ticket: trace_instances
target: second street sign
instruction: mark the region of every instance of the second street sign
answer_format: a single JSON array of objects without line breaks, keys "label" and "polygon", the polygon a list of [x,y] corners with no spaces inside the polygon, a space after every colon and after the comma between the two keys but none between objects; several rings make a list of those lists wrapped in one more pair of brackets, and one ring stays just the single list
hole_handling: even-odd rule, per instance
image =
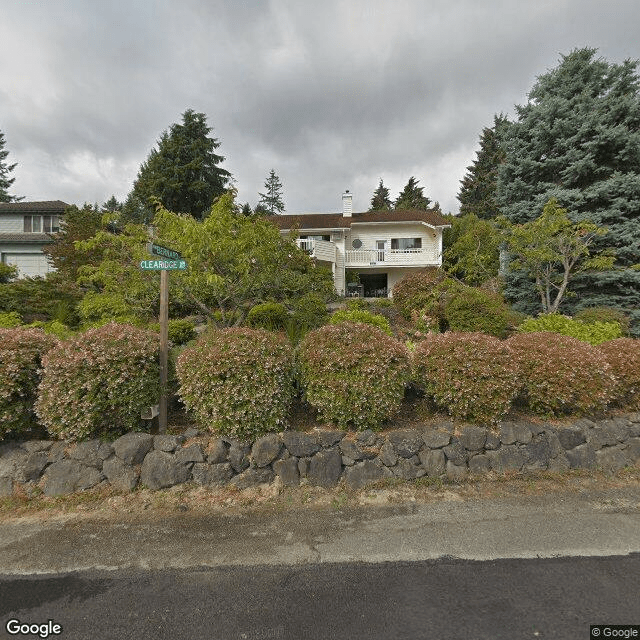
[{"label": "second street sign", "polygon": [[160,256],[172,260],[180,260],[182,257],[179,252],[162,246],[151,243],[150,242],[147,246],[148,251],[154,255]]},{"label": "second street sign", "polygon": [[140,269],[145,270],[186,270],[187,265],[185,260],[144,260],[140,262]]}]

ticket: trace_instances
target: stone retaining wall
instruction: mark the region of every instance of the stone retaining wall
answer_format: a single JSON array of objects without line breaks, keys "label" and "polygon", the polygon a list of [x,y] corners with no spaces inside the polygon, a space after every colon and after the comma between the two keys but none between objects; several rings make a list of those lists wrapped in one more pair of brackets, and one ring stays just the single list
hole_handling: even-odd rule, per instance
[{"label": "stone retaining wall", "polygon": [[572,468],[598,468],[613,472],[640,459],[640,412],[598,421],[580,419],[569,426],[560,428],[525,421],[500,423],[496,432],[474,425],[466,425],[457,429],[449,422],[423,428],[391,431],[381,434],[370,431],[355,433],[332,430],[318,430],[307,433],[292,431],[268,435],[250,443],[204,435],[192,428],[182,435],[152,435],[144,433],[128,433],[112,443],[93,440],[75,444],[62,441],[30,441],[0,445],[0,495],[11,495],[18,484],[32,494],[38,486],[48,495],[59,495],[87,489],[107,483],[122,491],[131,491],[139,484],[155,490],[187,482],[208,485],[228,484],[240,489],[274,480],[277,474],[285,486],[296,486],[304,482],[329,488],[344,480],[347,487],[356,488],[384,478],[416,479],[423,476],[446,477],[454,481],[489,472],[549,470],[559,472]]}]

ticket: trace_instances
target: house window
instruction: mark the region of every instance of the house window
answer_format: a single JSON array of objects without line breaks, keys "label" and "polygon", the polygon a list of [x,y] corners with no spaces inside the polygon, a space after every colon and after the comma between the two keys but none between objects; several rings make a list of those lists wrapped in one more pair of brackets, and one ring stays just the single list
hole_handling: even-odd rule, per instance
[{"label": "house window", "polygon": [[422,238],[395,238],[391,240],[391,249],[395,250],[422,249]]},{"label": "house window", "polygon": [[330,241],[330,235],[299,235],[300,239],[318,240],[321,241]]},{"label": "house window", "polygon": [[42,216],[38,215],[25,215],[23,219],[23,231],[26,233],[37,233],[42,232],[51,233],[55,233],[59,231],[59,216],[55,215],[46,215]]}]

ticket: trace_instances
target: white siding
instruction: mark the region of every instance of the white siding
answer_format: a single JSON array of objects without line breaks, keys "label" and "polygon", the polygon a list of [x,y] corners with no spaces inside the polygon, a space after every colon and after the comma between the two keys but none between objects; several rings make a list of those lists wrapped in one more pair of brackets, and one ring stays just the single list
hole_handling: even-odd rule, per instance
[{"label": "white siding", "polygon": [[24,228],[23,220],[24,216],[21,214],[5,214],[0,216],[0,233],[22,233]]}]

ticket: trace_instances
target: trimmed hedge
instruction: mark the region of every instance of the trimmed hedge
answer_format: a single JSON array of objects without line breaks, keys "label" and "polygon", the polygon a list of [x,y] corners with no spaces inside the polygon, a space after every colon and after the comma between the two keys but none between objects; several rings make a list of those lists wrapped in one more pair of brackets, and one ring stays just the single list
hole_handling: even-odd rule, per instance
[{"label": "trimmed hedge", "polygon": [[36,328],[19,328],[0,328],[0,439],[10,432],[19,433],[37,424],[34,406],[37,396],[37,390],[41,377],[42,357],[57,344],[56,338]]},{"label": "trimmed hedge", "polygon": [[185,348],[177,360],[176,369],[180,385],[180,395],[187,408],[193,412],[201,426],[224,435],[248,440],[282,429],[293,393],[293,352],[287,341],[281,336],[262,329],[238,328],[213,330],[205,334],[193,345]]},{"label": "trimmed hedge", "polygon": [[389,335],[392,335],[390,324],[388,319],[379,314],[375,314],[363,309],[348,309],[336,311],[330,318],[330,324],[339,324],[344,322],[368,324],[376,327]]},{"label": "trimmed hedge", "polygon": [[603,306],[591,307],[584,308],[574,314],[574,320],[579,320],[587,324],[590,324],[598,322],[619,323],[623,337],[628,337],[630,330],[630,320],[627,314],[618,309]]},{"label": "trimmed hedge", "polygon": [[257,305],[251,308],[247,316],[247,324],[254,328],[260,328],[268,330],[279,330],[284,328],[289,317],[287,309],[283,304],[275,302],[265,302]]},{"label": "trimmed hedge", "polygon": [[336,423],[341,429],[352,427],[356,429],[379,428],[383,421],[393,416],[398,410],[403,399],[405,386],[410,378],[410,366],[407,349],[404,345],[376,327],[359,323],[342,323],[334,325],[327,325],[308,334],[300,345],[298,355],[300,378],[305,398],[320,414],[323,419]]},{"label": "trimmed hedge", "polygon": [[445,409],[456,419],[487,423],[495,422],[508,412],[519,387],[517,366],[514,362],[510,348],[506,343],[486,334],[475,332],[466,333],[448,332],[444,334],[432,335],[418,344],[413,353],[413,380],[435,399],[436,404]]},{"label": "trimmed hedge", "polygon": [[620,324],[616,322],[607,322],[593,321],[588,323],[559,314],[540,314],[537,318],[526,318],[518,327],[519,332],[538,332],[549,331],[574,338],[595,345],[617,338],[622,336]]},{"label": "trimmed hedge", "polygon": [[510,311],[500,295],[480,289],[466,287],[458,292],[446,302],[444,309],[445,318],[451,331],[466,332],[480,332],[498,337],[504,337],[510,322]]},{"label": "trimmed hedge", "polygon": [[610,366],[604,360],[599,349],[577,339],[551,332],[518,333],[507,340],[507,344],[512,348],[520,373],[521,389],[520,398],[533,412],[543,416],[560,416],[564,414],[585,414],[596,411],[604,410],[615,397],[616,391],[616,382]]},{"label": "trimmed hedge", "polygon": [[632,409],[640,410],[640,340],[629,338],[618,338],[599,345],[598,349],[602,353],[617,379],[617,402]]},{"label": "trimmed hedge", "polygon": [[44,371],[35,408],[40,419],[52,435],[69,440],[79,440],[98,436],[112,436],[140,427],[140,411],[158,402],[159,393],[158,339],[155,333],[124,324],[112,323],[93,329],[58,344],[43,359]]}]

